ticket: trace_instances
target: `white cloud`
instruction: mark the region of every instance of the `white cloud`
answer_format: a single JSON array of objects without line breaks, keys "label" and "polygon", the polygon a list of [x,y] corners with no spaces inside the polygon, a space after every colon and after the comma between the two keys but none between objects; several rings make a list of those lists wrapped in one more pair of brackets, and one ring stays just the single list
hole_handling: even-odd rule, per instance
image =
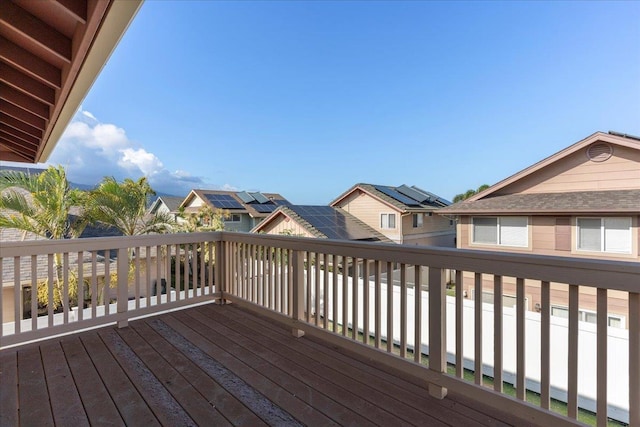
[{"label": "white cloud", "polygon": [[[186,195],[192,188],[215,188],[200,178],[182,170],[172,172],[166,169],[163,163],[156,155],[130,140],[127,136],[125,130],[113,124],[102,123],[91,113],[81,109],[66,130],[51,156],[49,164],[60,164],[66,167],[69,178],[72,182],[83,184],[94,185],[101,181],[104,176],[112,176],[119,180],[126,178],[136,179],[145,175],[154,189],[159,192],[180,195]],[[224,187],[235,188],[225,183]]]}]

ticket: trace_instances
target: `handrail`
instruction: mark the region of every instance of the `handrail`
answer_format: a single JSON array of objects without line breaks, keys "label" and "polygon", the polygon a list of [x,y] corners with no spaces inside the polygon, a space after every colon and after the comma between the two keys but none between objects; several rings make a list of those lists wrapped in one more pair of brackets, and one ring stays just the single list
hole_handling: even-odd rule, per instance
[{"label": "handrail", "polygon": [[[465,393],[475,393],[474,397],[491,406],[505,405],[533,423],[575,422],[579,406],[597,411],[598,424],[606,423],[607,415],[619,416],[629,423],[640,424],[640,408],[632,402],[640,396],[640,327],[639,263],[474,250],[410,246],[385,243],[342,241],[221,231],[197,233],[78,239],[55,241],[3,242],[0,246],[0,271],[14,271],[11,283],[2,284],[13,293],[0,292],[0,310],[9,305],[14,309],[12,321],[4,323],[0,335],[0,347],[35,339],[115,322],[124,327],[131,318],[209,301],[232,302],[288,324],[295,335],[312,334],[406,372],[429,384],[429,394],[443,399],[448,388]],[[48,278],[49,302],[53,301],[56,254],[61,254],[63,271],[75,271],[86,284],[77,297],[88,302],[74,314],[70,306],[70,274],[62,276],[62,309],[56,314],[49,304],[46,316],[21,319],[24,304],[21,288],[26,282],[34,290],[42,278]],[[612,361],[606,354],[625,334],[609,330],[608,308],[609,292],[628,295],[627,355],[629,380],[627,403],[608,403],[617,396],[603,386],[623,362]],[[578,368],[578,359],[589,357],[582,346],[593,336],[593,370],[598,391],[591,395]],[[568,298],[567,320],[555,317],[550,310],[559,289],[564,289]],[[596,328],[583,323],[582,298],[595,300]],[[569,419],[548,412],[550,398],[567,398]],[[525,306],[530,289],[539,289],[542,303],[538,313]],[[116,285],[109,299],[98,299],[99,281],[108,294],[111,276],[118,276]],[[526,402],[526,390],[533,389],[541,395],[540,408]],[[515,310],[504,306],[503,295],[510,288],[515,296]],[[516,386],[516,398],[507,398],[503,393],[503,380]],[[541,360],[538,368],[531,366],[525,356],[533,348]],[[560,331],[568,331],[566,343],[551,341]],[[491,393],[483,385],[486,374],[494,379]],[[454,297],[447,296],[447,282],[456,283]],[[566,356],[561,367],[554,357],[565,350]],[[471,383],[463,379],[466,371],[474,372]],[[46,266],[44,277],[39,278],[38,264]],[[493,292],[489,306],[484,299],[485,291]],[[538,341],[532,341],[531,330],[539,329]],[[118,253],[98,261],[98,253]],[[166,294],[160,291],[161,278],[167,282]],[[33,314],[37,308],[34,297],[29,305]],[[152,284],[155,279],[157,295],[152,295]],[[466,295],[463,284],[475,295]],[[565,385],[556,383],[565,374]],[[456,365],[449,375],[448,365]],[[589,295],[580,292],[593,288]]]}]

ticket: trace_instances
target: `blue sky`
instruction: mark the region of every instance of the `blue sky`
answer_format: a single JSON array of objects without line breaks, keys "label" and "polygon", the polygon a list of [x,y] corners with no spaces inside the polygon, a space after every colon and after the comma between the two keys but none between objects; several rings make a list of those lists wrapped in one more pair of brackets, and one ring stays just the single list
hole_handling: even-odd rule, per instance
[{"label": "blue sky", "polygon": [[158,1],[147,0],[84,101],[79,112],[49,161],[67,166],[72,180],[92,184],[105,175],[137,177],[146,173],[156,190],[185,196],[190,188],[218,188],[277,192],[297,204],[326,204],[357,182],[393,185],[415,185],[449,199],[467,189],[495,183],[597,131],[614,130],[640,136],[640,2],[364,2],[266,2]]}]

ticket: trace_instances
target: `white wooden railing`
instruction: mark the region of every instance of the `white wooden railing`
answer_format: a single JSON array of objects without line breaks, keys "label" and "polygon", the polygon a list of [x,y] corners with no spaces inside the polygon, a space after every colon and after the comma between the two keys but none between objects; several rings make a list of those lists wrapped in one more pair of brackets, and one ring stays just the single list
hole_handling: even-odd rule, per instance
[{"label": "white wooden railing", "polygon": [[[484,404],[512,412],[533,423],[543,425],[575,423],[580,405],[596,412],[598,425],[606,425],[608,416],[640,426],[640,263],[606,261],[503,253],[235,233],[217,232],[124,238],[108,238],[55,242],[27,242],[0,245],[0,266],[14,265],[14,271],[20,271],[20,263],[37,262],[42,255],[48,264],[49,284],[55,280],[54,254],[61,252],[65,271],[71,270],[71,257],[91,260],[79,263],[78,277],[90,279],[89,289],[78,298],[87,305],[73,316],[67,285],[63,291],[65,302],[59,315],[49,309],[45,317],[22,319],[21,273],[14,274],[12,301],[14,320],[6,323],[0,336],[0,347],[117,321],[123,327],[129,319],[200,302],[214,300],[234,303],[289,325],[295,335],[311,334],[406,373],[427,386],[434,397],[443,398],[448,390],[474,398]],[[610,290],[627,293],[628,329],[617,331],[624,348],[611,355],[607,310]],[[594,348],[584,348],[584,328],[579,319],[582,289],[596,288],[597,314]],[[100,270],[99,253],[116,250],[117,283],[112,298],[97,299],[96,276],[109,276],[112,268],[106,258]],[[559,321],[551,315],[552,291],[563,283],[569,296],[567,320]],[[452,296],[446,296],[446,279],[451,272],[458,284],[471,275],[476,301],[467,299],[459,285]],[[542,299],[540,314],[525,310],[525,288],[539,285]],[[516,308],[503,308],[502,288],[505,281],[516,283]],[[490,277],[494,293],[493,305],[481,304],[486,278]],[[166,278],[168,293],[151,296],[153,278]],[[567,413],[563,416],[548,410],[553,397],[567,402]],[[540,396],[539,406],[526,401],[527,390],[535,390]],[[585,375],[595,375],[593,396],[585,387]],[[596,373],[579,371],[587,360],[594,359]],[[505,395],[503,388],[505,382],[515,385],[515,398]],[[186,275],[180,266],[190,257],[193,275]],[[491,389],[484,384],[488,375],[493,379]],[[472,372],[472,380],[465,380],[465,373]],[[32,314],[38,308],[32,298]],[[558,336],[557,327],[567,330]],[[0,300],[0,307],[7,307],[7,302]],[[204,253],[216,262],[207,262]],[[628,375],[620,378],[620,368]],[[35,278],[28,279],[35,288]]]}]

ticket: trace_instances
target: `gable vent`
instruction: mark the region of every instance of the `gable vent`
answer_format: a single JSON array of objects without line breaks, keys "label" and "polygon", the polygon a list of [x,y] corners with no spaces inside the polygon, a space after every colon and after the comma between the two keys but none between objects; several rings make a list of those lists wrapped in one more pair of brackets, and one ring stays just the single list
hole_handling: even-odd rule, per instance
[{"label": "gable vent", "polygon": [[603,162],[607,160],[612,156],[613,150],[612,146],[608,144],[604,143],[597,143],[588,147],[586,153],[589,160],[596,162]]}]

